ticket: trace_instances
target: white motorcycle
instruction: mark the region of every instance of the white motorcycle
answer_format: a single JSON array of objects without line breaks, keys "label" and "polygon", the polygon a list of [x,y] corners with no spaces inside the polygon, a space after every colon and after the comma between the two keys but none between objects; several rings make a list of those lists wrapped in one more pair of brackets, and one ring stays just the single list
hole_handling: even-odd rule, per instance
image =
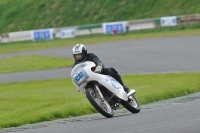
[{"label": "white motorcycle", "polygon": [[75,86],[79,92],[83,93],[88,99],[95,109],[100,113],[106,117],[109,118],[114,116],[114,111],[112,110],[116,110],[119,105],[121,104],[128,110],[133,113],[137,113],[140,112],[140,107],[135,97],[134,98],[135,90],[131,89],[128,93],[128,94],[124,91],[123,86],[112,77],[110,76],[97,73],[95,73],[96,66],[95,63],[94,63],[90,61],[86,61],[86,62],[78,64],[72,69],[71,73],[72,81]]}]

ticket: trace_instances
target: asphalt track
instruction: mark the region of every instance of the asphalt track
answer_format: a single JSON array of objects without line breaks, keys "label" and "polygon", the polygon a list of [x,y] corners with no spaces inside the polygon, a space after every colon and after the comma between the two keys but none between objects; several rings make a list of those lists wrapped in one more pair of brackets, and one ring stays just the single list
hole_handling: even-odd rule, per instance
[{"label": "asphalt track", "polygon": [[[152,39],[137,40],[123,41],[114,42],[95,45],[87,45],[88,52],[92,52],[99,56],[99,58],[103,61],[105,65],[114,67],[121,74],[145,73],[166,72],[192,71],[200,71],[200,36],[192,36],[190,37],[186,36],[183,37],[172,37]],[[15,82],[31,80],[37,80],[46,79],[59,78],[70,77],[71,68],[62,68],[60,69],[44,70],[40,71],[24,72],[20,72],[8,74],[0,74],[0,82]],[[72,57],[71,52],[72,47],[65,47],[61,48],[49,49],[41,50],[24,52],[8,54],[4,54],[0,55],[0,58],[6,57],[10,57],[18,55],[30,55],[34,54],[54,56],[67,57]]]},{"label": "asphalt track", "polygon": [[[78,117],[71,120],[68,119],[59,121],[51,124],[36,124],[36,126],[17,128],[6,130],[12,132],[25,133],[70,133],[68,132],[76,133],[89,133],[87,132],[96,133],[162,133],[199,133],[200,129],[200,92],[190,96],[176,99],[169,102],[169,100],[160,102],[155,105],[151,105],[142,106],[141,112],[137,114],[132,114],[126,111],[118,113],[111,119],[104,118],[101,114],[96,114],[84,117]],[[163,72],[200,71],[200,63],[199,59],[200,55],[200,36],[192,36],[190,37],[173,37],[153,39],[136,40],[115,42],[95,45],[87,45],[88,51],[96,53],[106,65],[113,66],[118,70],[120,74],[145,73]],[[37,80],[49,78],[60,78],[69,77],[71,69],[63,68],[65,69],[48,70],[44,71],[26,72],[22,73],[2,74],[0,76],[0,82],[9,82],[33,80]],[[18,55],[40,54],[67,57],[71,57],[71,47],[64,47],[66,48],[61,48],[18,53],[0,55],[0,58]]]}]

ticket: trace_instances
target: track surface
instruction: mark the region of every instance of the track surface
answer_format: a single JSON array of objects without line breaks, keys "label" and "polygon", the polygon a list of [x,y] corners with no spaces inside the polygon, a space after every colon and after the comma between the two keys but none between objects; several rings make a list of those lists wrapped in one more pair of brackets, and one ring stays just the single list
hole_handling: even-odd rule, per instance
[{"label": "track surface", "polygon": [[[195,36],[189,37],[174,37],[151,39],[124,41],[109,43],[94,45],[87,45],[88,52],[92,52],[99,56],[99,57],[104,63],[106,65],[114,67],[121,74],[143,73],[166,72],[189,71],[200,71],[200,36]],[[0,74],[0,82],[13,82],[18,81],[37,80],[53,78],[60,78],[69,77],[70,75],[71,68],[64,68],[60,69],[56,69],[39,71],[27,72],[23,72],[7,74]],[[70,57],[72,58],[71,51],[72,47],[65,47],[63,48],[50,49],[27,52],[0,55],[0,58],[5,57],[9,57],[17,55],[26,55],[37,54],[53,56]]]}]

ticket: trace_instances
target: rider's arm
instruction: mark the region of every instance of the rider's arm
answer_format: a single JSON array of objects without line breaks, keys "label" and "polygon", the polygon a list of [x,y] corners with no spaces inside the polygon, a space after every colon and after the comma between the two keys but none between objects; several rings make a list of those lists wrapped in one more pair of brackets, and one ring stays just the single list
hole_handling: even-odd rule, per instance
[{"label": "rider's arm", "polygon": [[95,54],[91,53],[92,61],[98,66],[99,66],[103,67],[104,65],[101,61]]}]

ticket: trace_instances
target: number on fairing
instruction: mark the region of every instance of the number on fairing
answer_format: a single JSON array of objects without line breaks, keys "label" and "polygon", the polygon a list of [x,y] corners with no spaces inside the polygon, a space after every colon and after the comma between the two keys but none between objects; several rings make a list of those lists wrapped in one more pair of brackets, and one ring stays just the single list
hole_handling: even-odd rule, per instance
[{"label": "number on fairing", "polygon": [[74,81],[77,85],[81,85],[82,83],[88,79],[88,75],[86,74],[84,70],[79,70],[73,77]]},{"label": "number on fairing", "polygon": [[82,77],[83,78],[84,77],[84,73],[82,71],[80,72],[76,75],[75,76],[74,78],[76,82],[80,81]]}]

